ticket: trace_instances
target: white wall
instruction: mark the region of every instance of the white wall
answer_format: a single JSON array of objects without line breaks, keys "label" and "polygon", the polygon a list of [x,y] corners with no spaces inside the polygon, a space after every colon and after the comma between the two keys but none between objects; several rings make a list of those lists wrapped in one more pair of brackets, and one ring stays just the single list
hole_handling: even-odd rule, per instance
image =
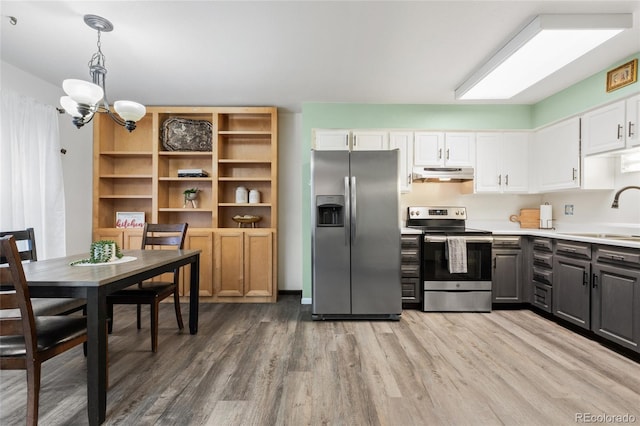
[{"label": "white wall", "polygon": [[302,118],[300,113],[279,113],[279,154],[278,158],[279,168],[279,210],[278,221],[279,225],[278,238],[278,286],[280,290],[302,290],[302,228],[301,211],[302,197],[301,166],[300,162],[302,141],[301,134],[301,124]]},{"label": "white wall", "polygon": [[[612,226],[626,226],[637,227],[640,231],[640,190],[633,189],[626,191],[620,196],[618,209],[612,209],[611,205],[616,191],[628,185],[640,186],[640,172],[626,173],[620,173],[619,160],[617,158],[614,190],[584,191],[569,191],[543,195],[543,202],[548,202],[554,206],[554,217],[560,225],[576,225],[588,224]],[[573,204],[574,215],[564,215],[565,204]]]},{"label": "white wall", "polygon": [[510,215],[519,214],[520,208],[537,208],[541,203],[542,195],[515,195],[493,194],[465,194],[461,183],[432,182],[418,183],[413,182],[411,193],[401,195],[401,220],[406,222],[406,207],[411,206],[463,206],[467,208],[468,221],[508,221]]},{"label": "white wall", "polygon": [[[64,178],[66,213],[66,248],[67,254],[73,254],[86,252],[91,244],[92,204],[92,126],[88,125],[79,130],[73,126],[69,115],[61,114],[59,118],[60,139],[61,147],[66,149],[66,155],[61,154]],[[55,86],[17,68],[3,61],[0,65],[0,79],[1,87],[35,99],[45,104],[59,106],[59,99],[63,92],[61,86]]]}]

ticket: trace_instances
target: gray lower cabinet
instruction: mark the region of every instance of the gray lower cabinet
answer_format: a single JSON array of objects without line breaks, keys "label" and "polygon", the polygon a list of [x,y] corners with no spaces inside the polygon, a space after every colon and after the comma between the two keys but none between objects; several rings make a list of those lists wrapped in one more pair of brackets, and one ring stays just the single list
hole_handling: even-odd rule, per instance
[{"label": "gray lower cabinet", "polygon": [[523,256],[521,246],[521,236],[494,236],[492,252],[493,271],[492,272],[492,303],[519,303],[523,301],[522,294],[523,268]]},{"label": "gray lower cabinet", "polygon": [[590,244],[577,242],[563,241],[557,241],[553,261],[553,314],[561,318],[586,329],[590,329],[591,322],[590,317],[590,289],[591,267],[591,249]]},{"label": "gray lower cabinet", "polygon": [[640,252],[607,246],[598,246],[594,252],[594,259],[591,282],[592,321],[591,328],[596,334],[636,351],[640,351]]},{"label": "gray lower cabinet", "polygon": [[552,301],[553,287],[553,240],[547,238],[533,237],[529,246],[530,260],[530,269],[529,273],[531,285],[530,289],[531,293],[530,298],[530,303],[538,308],[550,313],[553,311]]},{"label": "gray lower cabinet", "polygon": [[419,308],[422,299],[421,280],[421,266],[420,262],[421,256],[421,234],[402,234],[401,239],[401,274],[402,296],[402,304],[403,308]]}]

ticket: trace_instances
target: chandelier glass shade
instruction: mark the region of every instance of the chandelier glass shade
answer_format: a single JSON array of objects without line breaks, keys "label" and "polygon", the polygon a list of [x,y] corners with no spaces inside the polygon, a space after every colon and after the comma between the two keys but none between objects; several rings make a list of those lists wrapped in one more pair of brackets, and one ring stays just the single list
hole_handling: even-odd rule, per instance
[{"label": "chandelier glass shade", "polygon": [[131,132],[136,128],[136,123],[147,113],[144,105],[131,101],[124,100],[114,102],[114,108],[117,115],[112,112],[106,94],[105,81],[107,70],[105,64],[106,59],[101,50],[100,33],[113,31],[113,26],[107,19],[94,15],[85,15],[84,20],[87,25],[98,32],[97,51],[92,57],[88,64],[92,82],[76,79],[64,79],[62,86],[64,91],[67,95],[60,98],[60,104],[68,114],[72,116],[73,123],[79,128],[91,121],[95,113],[106,113],[118,124],[124,127]]}]

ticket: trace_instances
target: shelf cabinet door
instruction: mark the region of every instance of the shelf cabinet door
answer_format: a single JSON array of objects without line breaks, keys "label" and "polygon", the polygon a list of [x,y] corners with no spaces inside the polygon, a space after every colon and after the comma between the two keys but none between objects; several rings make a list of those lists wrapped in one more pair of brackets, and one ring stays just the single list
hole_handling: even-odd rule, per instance
[{"label": "shelf cabinet door", "polygon": [[411,191],[413,156],[413,132],[390,132],[389,137],[389,149],[399,149],[399,159],[400,163],[399,168],[399,183],[401,192],[405,193]]},{"label": "shelf cabinet door", "polygon": [[522,266],[523,258],[521,250],[507,249],[497,249],[493,251],[493,262],[494,268],[492,282],[492,297],[494,303],[517,303],[522,302]]},{"label": "shelf cabinet door", "polygon": [[640,94],[629,98],[626,102],[626,131],[627,147],[631,148],[640,146]]},{"label": "shelf cabinet door", "polygon": [[572,118],[537,131],[534,137],[533,152],[533,166],[537,173],[538,188],[540,192],[576,188],[580,188],[580,118]]},{"label": "shelf cabinet door", "polygon": [[591,262],[589,260],[573,259],[555,255],[554,258],[553,277],[553,293],[552,297],[553,309],[553,314],[576,325],[586,329],[590,329],[590,288],[589,283]]},{"label": "shelf cabinet door", "polygon": [[242,297],[244,294],[244,249],[243,245],[244,235],[241,230],[225,230],[214,232],[214,273],[213,277],[214,291],[215,295],[221,297]]},{"label": "shelf cabinet door", "polygon": [[372,131],[353,131],[353,150],[367,151],[380,150],[388,150],[389,146],[388,139],[388,132]]},{"label": "shelf cabinet door", "polygon": [[315,150],[344,150],[348,151],[350,149],[349,142],[349,130],[316,130],[314,133],[314,143],[313,145]]},{"label": "shelf cabinet door", "polygon": [[502,186],[502,179],[500,166],[501,164],[501,137],[500,133],[480,133],[477,135],[476,148],[476,162],[474,183],[476,192],[481,193],[500,193]]},{"label": "shelf cabinet door", "polygon": [[414,165],[416,166],[435,167],[444,165],[444,132],[414,132]]},{"label": "shelf cabinet door", "polygon": [[273,233],[269,230],[248,230],[245,235],[244,244],[244,294],[248,297],[269,297],[273,295],[273,285],[274,281],[273,276]]},{"label": "shelf cabinet door", "polygon": [[582,127],[583,149],[585,155],[600,153],[617,149],[625,148],[625,101],[619,101],[601,108],[585,113],[582,118]]},{"label": "shelf cabinet door", "polygon": [[263,299],[272,297],[274,293],[274,266],[273,231],[265,229],[248,229],[244,230],[215,230],[214,235],[214,295],[218,297],[229,297],[246,298],[258,297]]},{"label": "shelf cabinet door", "polygon": [[[213,254],[213,233],[208,230],[189,230],[186,237],[185,246],[188,249],[201,250],[200,257],[199,274],[199,296],[213,296],[213,281],[212,276]],[[182,279],[180,293],[181,296],[190,296],[190,281],[191,267],[190,265],[183,268]]]},{"label": "shelf cabinet door", "polygon": [[444,165],[450,167],[473,167],[475,160],[475,133],[463,132],[459,133],[453,132],[447,132],[445,135],[445,149],[443,154],[444,160]]},{"label": "shelf cabinet door", "polygon": [[629,348],[640,351],[640,270],[627,269],[610,265],[595,263],[593,268],[592,287],[592,330],[597,334]]},{"label": "shelf cabinet door", "polygon": [[529,149],[529,133],[521,132],[507,132],[502,135],[501,164],[501,168],[503,176],[503,192],[508,193],[526,193],[529,189],[528,157]]}]

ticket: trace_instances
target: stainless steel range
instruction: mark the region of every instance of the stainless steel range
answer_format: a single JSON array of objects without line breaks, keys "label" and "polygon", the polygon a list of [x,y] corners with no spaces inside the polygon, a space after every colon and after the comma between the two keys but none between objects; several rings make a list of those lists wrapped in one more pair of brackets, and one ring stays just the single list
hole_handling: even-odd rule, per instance
[{"label": "stainless steel range", "polygon": [[487,231],[466,228],[467,213],[465,207],[437,206],[439,207],[408,207],[406,227],[422,230],[423,237],[422,258],[423,290],[423,310],[427,312],[487,312],[491,311],[492,266],[491,262],[492,234]]}]

